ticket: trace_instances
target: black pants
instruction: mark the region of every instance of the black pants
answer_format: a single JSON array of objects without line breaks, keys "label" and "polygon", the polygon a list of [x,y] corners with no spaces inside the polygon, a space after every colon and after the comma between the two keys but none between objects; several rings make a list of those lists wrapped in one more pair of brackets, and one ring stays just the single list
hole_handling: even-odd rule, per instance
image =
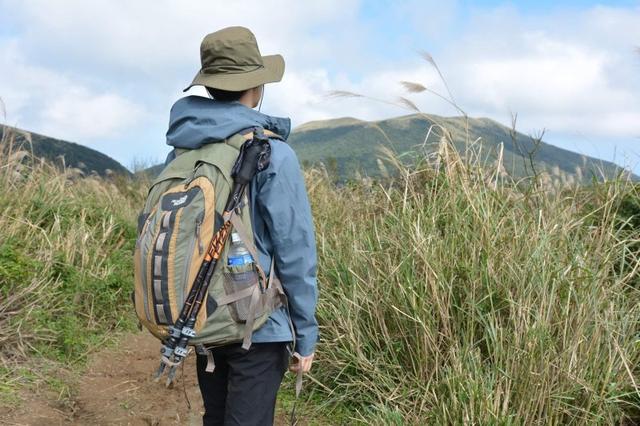
[{"label": "black pants", "polygon": [[288,342],[278,342],[276,343],[254,343],[248,351],[242,349],[240,344],[233,344],[211,349],[215,362],[215,369],[213,373],[206,373],[207,356],[197,355],[197,376],[204,403],[205,413],[203,417],[203,426],[220,425],[257,425],[261,426],[273,424],[276,396],[289,362]]}]

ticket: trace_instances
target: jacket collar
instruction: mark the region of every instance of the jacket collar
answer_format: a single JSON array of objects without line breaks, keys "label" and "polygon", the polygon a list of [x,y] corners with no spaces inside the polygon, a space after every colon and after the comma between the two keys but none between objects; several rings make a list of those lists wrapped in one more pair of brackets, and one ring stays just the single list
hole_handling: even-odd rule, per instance
[{"label": "jacket collar", "polygon": [[277,117],[267,115],[247,107],[239,102],[220,102],[207,98],[193,95],[179,99],[171,109],[169,127],[165,137],[168,145],[178,148],[196,149],[207,143],[214,143],[223,141],[229,137],[246,129],[257,127],[261,127],[276,133],[286,140],[290,133],[291,123],[289,118]]}]

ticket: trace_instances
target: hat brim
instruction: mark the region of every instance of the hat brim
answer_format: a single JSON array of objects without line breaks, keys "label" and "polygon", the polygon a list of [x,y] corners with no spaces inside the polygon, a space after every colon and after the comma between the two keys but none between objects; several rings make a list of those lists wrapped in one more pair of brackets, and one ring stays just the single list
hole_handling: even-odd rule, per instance
[{"label": "hat brim", "polygon": [[284,59],[281,55],[270,55],[262,57],[264,66],[256,70],[238,73],[212,74],[199,71],[189,86],[182,91],[188,91],[192,86],[200,85],[221,90],[234,91],[244,91],[264,84],[281,81],[284,73],[285,64]]}]

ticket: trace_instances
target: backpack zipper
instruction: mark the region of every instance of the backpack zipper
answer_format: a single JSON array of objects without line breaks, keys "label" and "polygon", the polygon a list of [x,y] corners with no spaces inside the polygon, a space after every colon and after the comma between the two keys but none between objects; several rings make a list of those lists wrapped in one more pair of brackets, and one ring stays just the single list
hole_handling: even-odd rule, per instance
[{"label": "backpack zipper", "polygon": [[195,218],[195,231],[188,246],[189,247],[186,259],[184,266],[182,282],[183,282],[183,287],[181,296],[179,302],[180,310],[183,303],[184,305],[184,297],[187,292],[187,290],[192,283],[188,283],[191,262],[192,260],[193,252],[197,242],[198,246],[199,255],[202,255],[204,248],[200,237],[202,222],[203,224],[204,212],[202,212]]},{"label": "backpack zipper", "polygon": [[[143,283],[142,287],[143,297],[143,305],[145,316],[148,322],[152,322],[151,315],[148,304],[150,295],[147,287],[151,285],[148,281],[147,257],[149,256],[149,249],[153,252],[153,243],[155,240],[154,236],[158,233],[159,230],[155,221],[156,217],[157,208],[153,208],[150,213],[144,225],[137,242],[140,253],[140,265],[141,279]],[[150,235],[148,231],[150,227],[153,227],[153,231]],[[143,242],[148,242],[149,238],[151,241],[149,244],[143,245]],[[143,257],[143,248],[147,247]]]},{"label": "backpack zipper", "polygon": [[200,215],[196,218],[196,222],[195,235],[198,245],[198,249],[200,257],[201,256],[204,250],[204,249],[200,235],[201,227],[202,223],[202,219]]}]

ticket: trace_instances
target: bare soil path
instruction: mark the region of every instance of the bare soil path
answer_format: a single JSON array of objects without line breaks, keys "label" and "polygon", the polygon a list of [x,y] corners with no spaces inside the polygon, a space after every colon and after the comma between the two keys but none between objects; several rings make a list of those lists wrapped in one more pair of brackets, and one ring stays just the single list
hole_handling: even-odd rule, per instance
[{"label": "bare soil path", "polygon": [[[100,351],[92,355],[83,374],[75,380],[74,391],[65,399],[48,391],[22,395],[24,401],[16,409],[6,414],[0,414],[0,424],[37,426],[44,425],[127,425],[137,426],[200,425],[203,408],[197,384],[195,369],[195,355],[187,358],[183,371],[177,373],[177,380],[173,388],[168,389],[150,379],[159,362],[159,345],[157,340],[144,332],[123,336],[120,345]],[[276,424],[285,424],[286,413],[280,412]],[[191,405],[189,409],[187,397]]]}]

